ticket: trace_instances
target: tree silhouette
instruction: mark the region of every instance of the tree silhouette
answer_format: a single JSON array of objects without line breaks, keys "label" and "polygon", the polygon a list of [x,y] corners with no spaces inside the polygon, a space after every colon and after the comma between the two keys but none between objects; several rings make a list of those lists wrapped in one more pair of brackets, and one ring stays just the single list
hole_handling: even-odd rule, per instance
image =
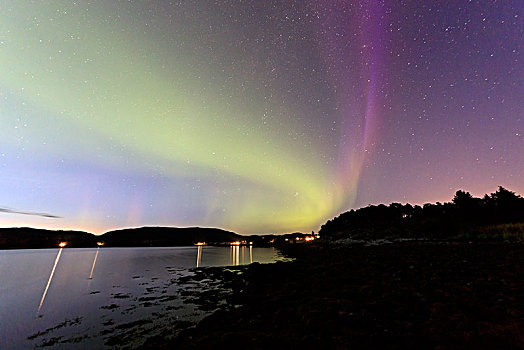
[{"label": "tree silhouette", "polygon": [[475,198],[468,192],[461,190],[456,192],[451,202],[445,203],[426,203],[421,207],[408,204],[393,203],[388,206],[382,204],[349,211],[323,224],[319,232],[321,237],[333,239],[343,238],[362,239],[373,239],[389,237],[416,237],[443,238],[455,236],[462,232],[469,232],[479,227],[509,223],[524,222],[524,198],[500,186],[496,192],[482,198]]},{"label": "tree silhouette", "polygon": [[452,201],[455,205],[460,206],[466,206],[472,202],[473,198],[473,197],[469,192],[465,192],[465,191],[461,190],[457,191]]}]

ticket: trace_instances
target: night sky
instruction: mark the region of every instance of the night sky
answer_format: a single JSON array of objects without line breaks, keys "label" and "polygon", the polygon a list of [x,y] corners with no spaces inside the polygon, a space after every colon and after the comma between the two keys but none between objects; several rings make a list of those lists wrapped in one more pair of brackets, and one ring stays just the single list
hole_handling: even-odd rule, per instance
[{"label": "night sky", "polygon": [[0,6],[0,226],[25,226],[80,229],[98,233],[114,228],[149,225],[219,227],[242,233],[275,233],[316,230],[327,220],[347,210],[372,204],[397,202],[417,204],[450,200],[459,188],[478,196],[495,191],[499,185],[524,195],[524,64],[522,57],[524,30],[523,1],[196,1],[2,1]]}]

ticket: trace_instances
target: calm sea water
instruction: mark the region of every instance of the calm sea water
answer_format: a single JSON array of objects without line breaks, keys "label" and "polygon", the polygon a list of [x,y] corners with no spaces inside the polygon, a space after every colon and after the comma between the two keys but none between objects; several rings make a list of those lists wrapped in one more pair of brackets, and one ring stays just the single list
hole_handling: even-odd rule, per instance
[{"label": "calm sea water", "polygon": [[191,275],[194,267],[242,265],[254,262],[269,263],[282,259],[277,250],[270,248],[236,247],[205,247],[142,248],[107,248],[19,250],[0,251],[0,349],[19,349],[47,346],[66,348],[105,348],[115,344],[133,346],[140,345],[140,340],[147,336],[161,335],[162,325],[186,321],[198,321],[206,314],[198,309],[181,292],[205,287],[205,283],[185,284],[179,282],[180,277]]}]

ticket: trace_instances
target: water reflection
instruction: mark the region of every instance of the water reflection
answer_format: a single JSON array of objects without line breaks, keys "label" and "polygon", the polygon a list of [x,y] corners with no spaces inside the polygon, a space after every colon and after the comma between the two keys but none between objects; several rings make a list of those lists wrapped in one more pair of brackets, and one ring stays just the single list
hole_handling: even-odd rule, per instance
[{"label": "water reflection", "polygon": [[198,245],[197,256],[196,267],[200,267],[200,266],[202,259],[203,246],[202,245]]},{"label": "water reflection", "polygon": [[90,281],[92,278],[93,273],[99,251],[100,247],[98,247],[96,251],[96,252],[92,266],[89,278]]},{"label": "water reflection", "polygon": [[236,252],[235,260],[235,264],[234,264],[235,266],[240,264],[239,258],[239,254],[240,248],[239,246],[235,246]]},{"label": "water reflection", "polygon": [[[248,244],[232,247],[219,247],[209,246],[197,247],[196,255],[194,247],[116,248],[69,248],[70,244],[56,249],[2,251],[0,255],[0,349],[22,349],[39,347],[50,339],[56,339],[54,347],[74,348],[78,346],[88,348],[103,348],[103,342],[112,337],[118,337],[131,329],[117,327],[144,319],[157,319],[152,314],[158,315],[158,322],[167,322],[175,317],[185,320],[193,320],[196,312],[193,306],[185,303],[184,297],[170,298],[165,296],[180,295],[182,290],[192,290],[193,284],[178,283],[181,276],[189,276],[194,266],[227,266],[254,263],[270,263],[281,259],[275,249],[252,247]],[[152,322],[150,327],[141,323],[133,328],[135,334],[141,334],[137,328],[156,334],[157,329]],[[150,298],[155,302],[137,301],[143,296]],[[121,344],[132,344],[124,336]],[[75,339],[82,339],[82,344],[74,344]],[[206,248],[206,259],[202,258]]]},{"label": "water reflection", "polygon": [[235,244],[230,245],[230,259],[232,266],[236,266],[248,263],[253,263],[253,247],[251,244],[248,251],[247,246],[243,245]]},{"label": "water reflection", "polygon": [[60,243],[60,248],[54,263],[54,265],[51,271],[51,273],[48,282],[46,286],[41,300],[38,308],[37,313],[38,314],[42,306],[49,287],[51,283],[55,270],[61,255],[63,248],[65,245],[65,243]]}]

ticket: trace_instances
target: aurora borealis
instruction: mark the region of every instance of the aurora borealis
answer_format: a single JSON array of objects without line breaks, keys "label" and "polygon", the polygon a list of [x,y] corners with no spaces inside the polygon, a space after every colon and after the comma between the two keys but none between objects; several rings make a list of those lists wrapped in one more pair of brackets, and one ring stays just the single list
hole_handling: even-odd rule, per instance
[{"label": "aurora borealis", "polygon": [[[438,2],[369,1],[76,1],[6,1],[0,5],[0,207],[10,208],[0,213],[0,225],[82,229],[97,233],[114,228],[149,225],[222,227],[240,233],[275,233],[317,230],[326,220],[346,210],[371,204],[398,202],[419,203],[450,200],[457,189],[465,189],[476,195],[495,191],[498,184],[524,195],[524,67],[521,55],[524,32],[521,1],[469,1]],[[47,213],[58,218],[18,213]]]}]

